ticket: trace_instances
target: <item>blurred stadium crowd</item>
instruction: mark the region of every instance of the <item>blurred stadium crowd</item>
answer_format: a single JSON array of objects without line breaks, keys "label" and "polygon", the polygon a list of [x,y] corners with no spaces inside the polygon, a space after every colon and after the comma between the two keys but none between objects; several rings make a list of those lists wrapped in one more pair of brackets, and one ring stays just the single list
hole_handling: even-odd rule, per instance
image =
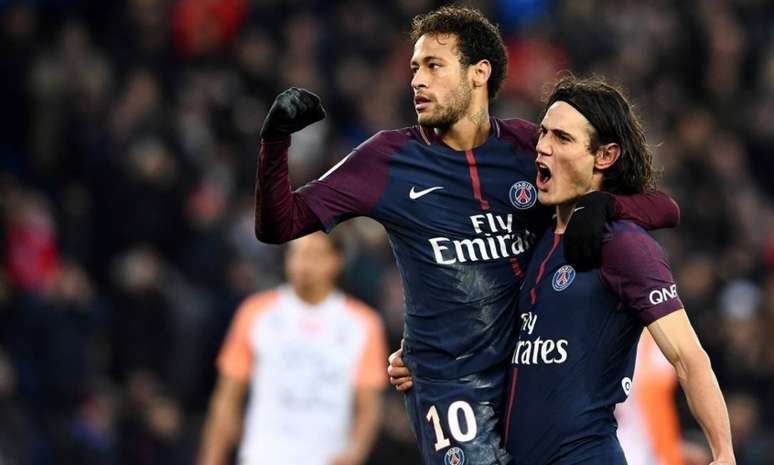
[{"label": "blurred stadium crowd", "polygon": [[[294,186],[316,177],[377,130],[412,125],[408,30],[411,16],[438,6],[434,1],[129,0],[108,2],[80,0],[1,1],[0,6],[0,245],[0,464],[191,464],[194,458],[203,414],[214,377],[213,360],[236,305],[249,293],[275,285],[283,279],[281,247],[259,244],[253,236],[253,192],[258,128],[274,95],[290,85],[303,86],[321,94],[329,118],[294,137],[290,161]],[[774,3],[767,0],[588,0],[492,0],[471,2],[500,24],[509,47],[510,73],[494,114],[537,120],[542,92],[562,69],[603,74],[627,88],[645,122],[663,175],[661,185],[683,208],[680,229],[656,233],[670,254],[681,296],[712,359],[730,409],[737,458],[740,465],[774,464],[774,328],[774,17]],[[367,219],[339,226],[347,240],[348,265],[341,286],[383,312],[392,348],[398,345],[402,328],[402,289],[383,230]],[[399,395],[389,391],[384,430],[370,463],[412,463],[415,448]],[[686,436],[696,433],[683,401],[679,399]]]}]

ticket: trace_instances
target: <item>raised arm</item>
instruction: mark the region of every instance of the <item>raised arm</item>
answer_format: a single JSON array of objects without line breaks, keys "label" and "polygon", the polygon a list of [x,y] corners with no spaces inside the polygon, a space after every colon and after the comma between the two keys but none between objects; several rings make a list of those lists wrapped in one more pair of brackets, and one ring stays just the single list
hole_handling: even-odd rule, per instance
[{"label": "raised arm", "polygon": [[708,356],[702,347],[693,329],[685,311],[682,309],[665,316],[648,325],[648,329],[661,350],[676,369],[679,381],[685,394],[692,413],[700,425],[710,446],[713,456],[713,464],[731,465],[735,463],[727,408]]},{"label": "raised arm", "polygon": [[268,114],[261,133],[262,141],[256,178],[255,203],[255,233],[259,240],[270,243],[282,243],[321,229],[329,231],[337,224],[350,218],[363,215],[371,216],[374,208],[384,192],[388,177],[388,161],[395,149],[409,137],[400,131],[381,131],[357,147],[320,178],[310,182],[295,191],[291,191],[288,173],[287,157],[291,133],[323,118],[324,112],[317,96],[303,89],[291,88],[278,96]]},{"label": "raised arm", "polygon": [[255,198],[255,230],[256,238],[263,242],[274,244],[283,243],[321,229],[322,225],[318,218],[308,206],[302,196],[297,193],[291,191],[288,169],[288,149],[290,145],[290,136],[282,140],[276,141],[263,141],[260,150],[256,177]]},{"label": "raised arm", "polygon": [[287,158],[291,134],[325,118],[325,113],[318,96],[304,89],[291,88],[278,95],[268,113],[261,130],[261,144],[256,177],[255,200],[255,234],[259,240],[269,243],[282,243],[323,228],[321,223],[299,194],[292,192],[289,180]]}]

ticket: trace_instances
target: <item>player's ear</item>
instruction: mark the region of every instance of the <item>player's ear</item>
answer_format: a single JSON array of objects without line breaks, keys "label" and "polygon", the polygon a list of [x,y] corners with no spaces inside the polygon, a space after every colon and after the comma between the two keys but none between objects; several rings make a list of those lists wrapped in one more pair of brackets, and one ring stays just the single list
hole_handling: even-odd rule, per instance
[{"label": "player's ear", "polygon": [[486,86],[489,78],[490,78],[492,71],[491,63],[487,60],[481,60],[471,66],[472,70],[472,81],[474,87],[482,87]]},{"label": "player's ear", "polygon": [[595,162],[594,167],[598,170],[604,170],[610,168],[619,158],[621,154],[621,148],[619,144],[615,143],[608,143],[610,144],[605,144],[599,147],[595,156]]}]

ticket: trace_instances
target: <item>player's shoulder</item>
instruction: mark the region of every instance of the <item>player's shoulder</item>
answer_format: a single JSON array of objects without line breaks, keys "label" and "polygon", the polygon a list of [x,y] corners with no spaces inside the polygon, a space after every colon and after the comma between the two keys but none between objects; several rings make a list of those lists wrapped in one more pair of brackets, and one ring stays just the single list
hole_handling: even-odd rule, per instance
[{"label": "player's shoulder", "polygon": [[629,220],[616,220],[609,223],[603,244],[602,253],[602,261],[603,265],[631,267],[640,265],[657,260],[661,261],[666,259],[664,250],[661,246],[643,227]]},{"label": "player's shoulder", "polygon": [[237,308],[232,321],[232,327],[237,328],[237,331],[248,333],[254,330],[259,321],[264,321],[267,315],[276,314],[281,307],[277,303],[281,296],[281,290],[277,288],[271,290],[254,293],[245,298]]},{"label": "player's shoulder", "polygon": [[500,129],[509,133],[534,137],[534,135],[537,130],[537,126],[535,123],[519,118],[495,118],[496,122],[500,124]]},{"label": "player's shoulder", "polygon": [[416,128],[408,127],[406,128],[387,130],[382,130],[376,133],[358,146],[355,150],[359,152],[366,152],[388,154],[397,151],[400,147],[413,139],[417,139]]},{"label": "player's shoulder", "polygon": [[505,119],[495,118],[494,121],[496,126],[495,130],[499,132],[500,138],[531,152],[534,152],[537,141],[537,125],[532,122],[518,118]]},{"label": "player's shoulder", "polygon": [[243,313],[258,314],[269,310],[274,307],[281,295],[281,289],[277,288],[256,292],[250,295],[243,300],[239,307],[238,312]]},{"label": "player's shoulder", "polygon": [[355,317],[368,325],[381,325],[381,318],[378,311],[351,295],[345,294],[344,297],[344,305],[347,311]]},{"label": "player's shoulder", "polygon": [[603,250],[608,249],[612,250],[617,248],[638,247],[652,247],[661,248],[659,243],[641,226],[630,220],[621,219],[612,221],[608,223],[604,241]]},{"label": "player's shoulder", "polygon": [[607,231],[606,238],[610,241],[618,241],[616,242],[636,240],[634,241],[647,240],[655,241],[643,227],[633,221],[625,219],[619,219],[608,222],[607,226]]}]

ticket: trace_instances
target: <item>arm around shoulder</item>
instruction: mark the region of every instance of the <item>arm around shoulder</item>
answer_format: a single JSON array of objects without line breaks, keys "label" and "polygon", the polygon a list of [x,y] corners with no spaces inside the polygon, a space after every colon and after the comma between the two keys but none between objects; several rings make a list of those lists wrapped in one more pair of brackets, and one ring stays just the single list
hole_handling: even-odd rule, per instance
[{"label": "arm around shoulder", "polygon": [[642,193],[629,195],[613,195],[614,200],[615,218],[631,220],[648,230],[677,227],[680,220],[680,209],[675,200],[662,191],[650,191]]}]

